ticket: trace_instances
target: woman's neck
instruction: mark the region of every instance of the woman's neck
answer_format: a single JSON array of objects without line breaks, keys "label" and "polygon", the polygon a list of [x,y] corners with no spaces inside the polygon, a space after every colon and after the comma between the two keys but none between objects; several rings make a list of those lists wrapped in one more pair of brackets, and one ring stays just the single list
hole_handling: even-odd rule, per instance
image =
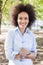
[{"label": "woman's neck", "polygon": [[24,34],[26,29],[20,28],[19,29],[23,36],[23,34]]}]

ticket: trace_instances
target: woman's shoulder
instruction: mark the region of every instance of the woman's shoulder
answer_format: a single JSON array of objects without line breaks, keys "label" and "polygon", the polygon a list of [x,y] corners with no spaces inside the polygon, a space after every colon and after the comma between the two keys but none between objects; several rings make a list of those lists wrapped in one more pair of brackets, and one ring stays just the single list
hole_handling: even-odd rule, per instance
[{"label": "woman's shoulder", "polygon": [[8,32],[9,33],[13,33],[18,29],[16,28],[11,28],[13,29],[9,29]]},{"label": "woman's shoulder", "polygon": [[7,35],[15,35],[16,31],[17,28],[11,28],[13,29],[9,29],[7,33]]},{"label": "woman's shoulder", "polygon": [[35,37],[34,31],[33,33],[30,29],[29,31],[29,35],[32,37]]}]

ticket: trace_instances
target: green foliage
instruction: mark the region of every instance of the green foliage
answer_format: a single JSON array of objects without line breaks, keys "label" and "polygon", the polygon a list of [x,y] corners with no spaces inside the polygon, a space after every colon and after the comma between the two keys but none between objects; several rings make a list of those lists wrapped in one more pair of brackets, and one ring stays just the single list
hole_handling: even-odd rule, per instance
[{"label": "green foliage", "polygon": [[[2,21],[6,20],[9,21],[9,12],[12,5],[15,5],[19,3],[23,3],[23,4],[26,4],[29,3],[32,4],[35,7],[35,11],[36,11],[36,18],[38,18],[38,19],[43,19],[43,0],[7,0],[6,5],[5,2],[6,0],[2,0],[3,1],[3,6],[2,7],[3,8],[3,11],[2,11]],[[5,7],[4,4],[5,4]],[[4,7],[4,8],[3,8]]]},{"label": "green foliage", "polygon": [[43,29],[43,26],[40,27]]}]

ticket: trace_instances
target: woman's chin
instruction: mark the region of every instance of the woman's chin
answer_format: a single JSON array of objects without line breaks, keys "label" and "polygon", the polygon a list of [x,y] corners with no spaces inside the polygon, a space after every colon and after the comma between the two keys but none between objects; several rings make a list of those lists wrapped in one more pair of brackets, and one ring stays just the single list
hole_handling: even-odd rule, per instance
[{"label": "woman's chin", "polygon": [[26,28],[22,26],[21,29],[25,29]]}]

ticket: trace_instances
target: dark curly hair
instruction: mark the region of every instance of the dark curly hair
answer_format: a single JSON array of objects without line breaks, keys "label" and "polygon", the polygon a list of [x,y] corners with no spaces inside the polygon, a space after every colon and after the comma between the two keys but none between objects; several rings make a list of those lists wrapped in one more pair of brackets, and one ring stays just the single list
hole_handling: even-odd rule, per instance
[{"label": "dark curly hair", "polygon": [[17,5],[12,7],[10,11],[10,14],[11,20],[14,25],[14,26],[18,26],[17,20],[18,16],[19,13],[25,11],[23,12],[27,12],[29,16],[29,23],[27,27],[31,27],[31,26],[35,21],[36,17],[35,16],[35,11],[33,6],[29,4],[23,5],[25,4],[19,4]]}]

